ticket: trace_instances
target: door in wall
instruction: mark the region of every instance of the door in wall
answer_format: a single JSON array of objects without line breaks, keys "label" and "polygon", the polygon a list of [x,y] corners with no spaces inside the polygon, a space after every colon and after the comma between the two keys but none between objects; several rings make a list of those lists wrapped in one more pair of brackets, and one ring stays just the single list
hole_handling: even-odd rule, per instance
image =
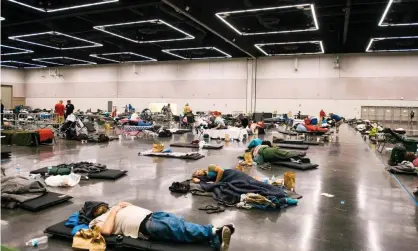
[{"label": "door in wall", "polygon": [[20,105],[25,106],[26,104],[26,99],[23,97],[14,97],[12,103],[13,107],[17,107],[15,106]]},{"label": "door in wall", "polygon": [[1,101],[6,109],[10,109],[14,107],[12,105],[13,95],[13,90],[12,86],[1,85]]}]

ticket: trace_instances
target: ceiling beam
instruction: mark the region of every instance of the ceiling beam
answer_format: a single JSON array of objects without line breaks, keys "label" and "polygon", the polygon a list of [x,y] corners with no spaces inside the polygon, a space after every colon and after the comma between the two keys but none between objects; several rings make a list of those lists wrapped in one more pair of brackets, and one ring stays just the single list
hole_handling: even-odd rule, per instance
[{"label": "ceiling beam", "polygon": [[344,28],[343,33],[343,45],[345,45],[347,40],[348,30],[350,16],[351,8],[351,0],[347,0],[347,2],[345,12]]},{"label": "ceiling beam", "polygon": [[254,56],[247,51],[243,49],[236,44],[232,41],[228,39],[199,20],[190,14],[171,2],[170,0],[163,0],[161,1],[174,9],[178,12],[187,17],[193,21],[206,29],[220,38],[226,42],[230,44],[239,50],[244,53],[248,56],[253,59],[255,59],[255,56]]},{"label": "ceiling beam", "polygon": [[155,0],[146,3],[134,4],[110,8],[105,8],[97,9],[86,11],[72,12],[65,14],[50,16],[49,16],[45,18],[35,19],[27,21],[13,23],[7,24],[2,24],[2,28],[6,28],[11,27],[22,25],[37,23],[42,23],[48,21],[56,20],[65,18],[81,16],[86,15],[103,13],[122,10],[127,9],[142,7],[155,5],[159,4],[160,1]]}]

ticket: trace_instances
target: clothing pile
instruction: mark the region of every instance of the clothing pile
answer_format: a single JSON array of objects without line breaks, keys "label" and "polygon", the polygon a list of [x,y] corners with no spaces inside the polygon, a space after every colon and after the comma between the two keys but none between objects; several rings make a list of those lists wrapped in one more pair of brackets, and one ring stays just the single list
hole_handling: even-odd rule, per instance
[{"label": "clothing pile", "polygon": [[35,199],[41,196],[47,192],[46,184],[40,180],[30,179],[25,177],[19,176],[10,176],[6,177],[1,177],[1,203],[2,207],[11,208],[16,208],[17,204],[25,202],[30,200]]},{"label": "clothing pile", "polygon": [[387,170],[388,171],[395,174],[408,174],[417,175],[418,173],[418,167],[414,166],[414,165],[412,162],[408,161],[402,161],[402,162],[395,166],[390,166],[386,168]]},{"label": "clothing pile", "polygon": [[107,170],[107,169],[106,165],[101,164],[97,163],[85,162],[77,162],[79,163],[62,164],[48,168],[48,174],[51,175],[69,175],[72,169],[74,173],[79,173],[83,174],[90,173],[98,173]]},{"label": "clothing pile", "polygon": [[278,209],[286,207],[290,205],[297,205],[298,201],[294,199],[288,198],[278,198],[274,196],[267,196],[265,197],[259,194],[251,193],[246,193],[248,194],[243,194],[242,193],[240,202],[236,205],[237,208],[252,209],[260,209],[264,210],[271,209]]}]

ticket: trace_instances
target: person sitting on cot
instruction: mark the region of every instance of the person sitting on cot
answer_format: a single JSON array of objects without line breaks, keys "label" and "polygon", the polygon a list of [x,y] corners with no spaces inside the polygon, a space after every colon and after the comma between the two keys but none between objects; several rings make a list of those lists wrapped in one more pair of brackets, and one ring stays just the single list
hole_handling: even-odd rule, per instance
[{"label": "person sitting on cot", "polygon": [[107,205],[103,205],[97,208],[94,213],[95,218],[90,222],[89,227],[97,226],[100,227],[102,235],[106,236],[113,235],[121,235],[133,238],[138,238],[146,240],[180,243],[207,243],[212,246],[217,250],[224,251],[228,251],[231,237],[235,230],[233,224],[229,224],[217,228],[212,225],[202,225],[186,222],[183,218],[173,214],[164,212],[153,212],[147,209],[133,205],[127,202],[121,202],[109,209]]},{"label": "person sitting on cot", "polygon": [[215,117],[214,124],[215,125],[214,129],[227,129],[226,125],[223,118],[221,117],[221,113],[216,111],[216,112],[213,113],[214,117]]},{"label": "person sitting on cot", "polygon": [[199,177],[209,176],[212,177],[216,177],[215,182],[215,183],[219,183],[219,182],[222,178],[224,171],[224,169],[217,165],[213,164],[210,164],[207,169],[200,169],[195,171],[192,176],[193,177],[192,181],[195,183],[200,183],[200,179]]}]

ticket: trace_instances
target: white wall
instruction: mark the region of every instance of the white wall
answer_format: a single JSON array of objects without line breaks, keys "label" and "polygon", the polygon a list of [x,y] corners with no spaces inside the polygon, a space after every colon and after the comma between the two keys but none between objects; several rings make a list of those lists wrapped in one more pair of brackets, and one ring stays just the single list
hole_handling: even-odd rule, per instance
[{"label": "white wall", "polygon": [[[361,55],[340,55],[340,69],[334,69],[334,57],[326,55],[320,56],[298,57],[298,71],[294,70],[294,57],[262,58],[258,60],[256,86],[251,78],[253,68],[251,62],[244,59],[209,61],[184,61],[137,64],[134,72],[133,65],[129,64],[86,67],[78,67],[58,68],[63,77],[52,77],[47,70],[26,70],[26,89],[27,104],[33,107],[46,108],[52,107],[60,99],[71,99],[78,109],[107,109],[107,101],[112,100],[118,107],[130,103],[139,110],[147,107],[150,102],[165,102],[176,103],[180,108],[186,103],[190,103],[194,111],[219,110],[223,112],[245,111],[255,104],[258,111],[296,112],[300,110],[305,114],[316,115],[321,108],[328,112],[335,112],[346,117],[360,116],[361,105],[374,106],[418,106],[418,55],[396,54],[390,55],[365,54]],[[256,95],[256,101],[250,98]],[[2,83],[7,79],[2,77]]]},{"label": "white wall", "polygon": [[340,56],[340,69],[334,69],[334,57],[326,55],[298,58],[297,71],[295,71],[295,58],[290,57],[284,58],[266,58],[258,60],[257,71],[257,77],[256,110],[261,111],[296,112],[300,110],[303,114],[317,115],[322,108],[327,112],[334,112],[346,117],[360,117],[361,105],[382,106],[418,106],[418,55],[411,55],[399,54],[397,55],[354,55]]},{"label": "white wall", "polygon": [[63,77],[56,77],[50,76],[48,70],[33,70],[27,71],[27,104],[38,108],[52,107],[60,99],[71,99],[76,108],[84,110],[89,108],[96,109],[107,109],[107,101],[113,101],[114,105],[123,106],[130,103],[138,109],[146,108],[150,102],[165,102],[176,103],[179,107],[183,107],[185,103],[189,103],[194,111],[220,110],[225,112],[240,111],[246,110],[247,61],[240,58],[240,60],[217,61],[169,62],[162,62],[146,64],[137,64],[135,67],[131,64],[111,65],[107,66],[58,68]]},{"label": "white wall", "polygon": [[9,85],[13,86],[13,97],[25,97],[26,82],[25,77],[25,72],[21,70],[15,69],[2,68],[0,69],[1,81],[1,85]]}]

